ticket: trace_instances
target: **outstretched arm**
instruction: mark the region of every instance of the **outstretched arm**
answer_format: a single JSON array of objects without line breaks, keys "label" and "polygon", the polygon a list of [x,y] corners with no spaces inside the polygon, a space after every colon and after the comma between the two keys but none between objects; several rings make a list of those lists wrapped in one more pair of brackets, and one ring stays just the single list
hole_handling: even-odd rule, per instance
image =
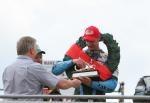
[{"label": "outstretched arm", "polygon": [[63,72],[73,66],[74,64],[72,60],[70,60],[66,61],[58,62],[57,64],[53,66],[52,71],[53,74],[58,75],[62,74]]},{"label": "outstretched arm", "polygon": [[61,79],[63,80],[59,80],[56,86],[57,88],[62,89],[67,89],[72,87],[77,88],[80,86],[81,82],[81,81],[77,79],[69,80]]},{"label": "outstretched arm", "polygon": [[85,66],[86,64],[82,59],[78,58],[80,59],[76,59],[65,61],[60,62],[55,65],[52,69],[52,73],[56,75],[59,75],[65,71],[65,70],[69,69],[75,65],[76,65],[80,68],[86,67]]}]

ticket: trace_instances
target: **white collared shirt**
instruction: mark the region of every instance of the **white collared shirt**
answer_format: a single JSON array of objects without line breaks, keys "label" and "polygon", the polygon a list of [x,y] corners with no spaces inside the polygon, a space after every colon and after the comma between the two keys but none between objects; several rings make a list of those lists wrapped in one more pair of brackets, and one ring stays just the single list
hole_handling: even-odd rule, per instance
[{"label": "white collared shirt", "polygon": [[42,89],[43,85],[48,86],[52,88],[54,88],[59,80],[56,76],[52,75],[52,73],[47,71],[41,64],[35,62],[29,57],[20,55],[14,63],[7,67],[6,68],[3,73],[3,78],[2,76],[4,88],[4,94],[15,94],[32,95],[37,95],[42,94]]}]

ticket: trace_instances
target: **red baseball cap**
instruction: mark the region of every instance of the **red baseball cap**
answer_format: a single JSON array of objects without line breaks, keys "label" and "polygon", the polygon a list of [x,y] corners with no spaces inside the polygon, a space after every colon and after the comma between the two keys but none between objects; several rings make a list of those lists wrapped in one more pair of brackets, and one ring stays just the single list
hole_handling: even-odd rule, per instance
[{"label": "red baseball cap", "polygon": [[83,40],[94,41],[101,36],[101,33],[97,27],[93,26],[90,26],[86,28],[83,38]]}]

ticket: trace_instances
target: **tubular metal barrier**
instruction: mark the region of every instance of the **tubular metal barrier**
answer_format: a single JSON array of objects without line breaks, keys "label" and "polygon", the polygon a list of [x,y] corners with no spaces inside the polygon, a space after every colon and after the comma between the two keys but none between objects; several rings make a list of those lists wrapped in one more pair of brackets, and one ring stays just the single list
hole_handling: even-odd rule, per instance
[{"label": "tubular metal barrier", "polygon": [[88,99],[86,98],[91,99],[133,99],[137,100],[135,99],[144,100],[150,100],[150,96],[123,96],[117,95],[119,96],[115,95],[116,96],[110,95],[81,95],[83,96],[79,95],[72,95],[70,96],[66,95],[68,96],[62,95],[0,95],[0,98],[7,99],[5,98],[10,99],[15,99],[13,98],[18,99],[16,98],[21,99],[29,98],[27,99],[34,98],[38,99],[43,98],[59,98],[74,99]]},{"label": "tubular metal barrier", "polygon": [[[15,100],[20,99],[30,99],[30,98],[34,99],[32,98],[36,99],[40,99],[49,98],[49,102],[53,102],[53,99],[62,99],[62,102],[71,101],[71,102],[76,99],[88,99],[89,102],[93,102],[90,100],[95,99],[115,99],[119,100],[119,103],[121,102],[123,103],[124,101],[124,99],[131,99],[138,98],[142,99],[144,98],[145,100],[145,96],[141,98],[142,97],[128,96],[124,96],[124,82],[120,82],[119,85],[119,86],[118,90],[114,91],[115,92],[120,93],[119,96],[114,95],[110,96],[111,95],[107,96],[109,95],[81,95],[83,96],[79,95],[72,95],[70,96],[66,95],[68,96],[60,95],[0,95],[0,98],[5,99],[11,99]],[[0,91],[3,91],[3,89],[0,89]]]}]

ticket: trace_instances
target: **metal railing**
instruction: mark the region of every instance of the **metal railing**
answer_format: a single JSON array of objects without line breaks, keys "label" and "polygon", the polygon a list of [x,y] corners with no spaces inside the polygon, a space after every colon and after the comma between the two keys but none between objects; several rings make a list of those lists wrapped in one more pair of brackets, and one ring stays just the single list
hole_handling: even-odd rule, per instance
[{"label": "metal railing", "polygon": [[[91,98],[94,99],[119,99],[119,102],[124,102],[124,99],[126,99],[122,97],[124,94],[124,82],[121,82],[120,81],[119,86],[118,90],[114,91],[115,92],[119,93],[122,95],[118,97],[120,98],[116,98],[119,96],[108,96],[94,95],[88,95],[90,96],[86,95],[82,95],[84,96],[78,95],[67,96],[59,95],[0,95],[0,98],[20,98],[18,99],[23,98],[66,98],[64,100],[69,98],[70,99],[77,99],[75,98],[88,99],[86,98],[91,99]],[[1,91],[5,90],[1,88],[0,91]]]},{"label": "metal railing", "polygon": [[[114,92],[120,92],[121,94],[122,95],[117,94],[119,95],[73,95],[67,96],[69,95],[65,96],[67,95],[0,95],[0,98],[3,99],[11,99],[15,100],[20,99],[40,99],[49,98],[49,102],[53,102],[52,99],[62,99],[62,102],[66,102],[67,100],[71,100],[68,102],[73,102],[71,103],[76,102],[73,100],[80,99],[84,99],[88,100],[97,99],[115,99],[120,100],[116,103],[120,102],[118,103],[125,103],[124,100],[127,99],[134,100],[132,99],[137,100],[149,100],[150,102],[150,96],[125,96],[124,93],[124,82],[121,82],[120,85],[119,89],[116,91]],[[0,90],[4,90],[2,89],[0,89]],[[146,103],[148,103],[147,101]]]},{"label": "metal railing", "polygon": [[[120,82],[119,85],[119,86],[118,90],[114,91],[115,92],[119,93],[122,95],[115,96],[111,95],[113,96],[101,95],[81,95],[83,96],[79,95],[73,95],[69,96],[61,95],[0,95],[0,98],[4,98],[2,99],[7,98],[12,99],[16,98],[14,99],[19,98],[17,99],[34,98],[39,99],[39,98],[43,99],[44,98],[49,98],[49,101],[53,101],[51,100],[56,98],[59,99],[59,98],[63,100],[64,101],[68,100],[68,99],[72,101],[74,99],[78,99],[76,98],[81,99],[89,99],[87,100],[94,99],[118,99],[120,103],[121,102],[124,102],[124,99],[132,99],[133,97],[133,96],[124,96],[124,82]],[[1,88],[0,91],[1,91],[5,90]],[[138,98],[136,97],[134,95],[134,99],[135,98]]]},{"label": "metal railing", "polygon": [[59,98],[74,99],[127,99],[142,100],[150,100],[150,96],[128,96],[114,95],[116,96],[112,95],[72,95],[70,96],[66,95],[68,96],[62,95],[0,95],[0,98],[7,99],[5,98],[10,99],[29,99],[33,98],[37,99],[50,98]]}]

